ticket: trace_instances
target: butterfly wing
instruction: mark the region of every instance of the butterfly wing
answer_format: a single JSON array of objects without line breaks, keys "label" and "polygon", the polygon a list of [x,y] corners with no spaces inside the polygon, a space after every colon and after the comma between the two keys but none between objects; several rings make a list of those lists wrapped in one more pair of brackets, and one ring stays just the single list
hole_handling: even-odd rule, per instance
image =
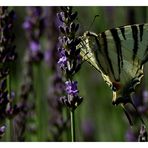
[{"label": "butterfly wing", "polygon": [[147,38],[148,34],[148,24],[137,24],[133,25],[125,26],[108,30],[98,35],[94,33],[90,32],[86,32],[82,38],[82,43],[83,41],[84,47],[82,44],[81,53],[82,57],[86,60],[92,65],[100,72],[101,72],[103,78],[108,85],[112,88],[113,92],[113,103],[115,104],[124,103],[128,102],[131,94],[134,90],[136,86],[140,83],[141,79],[143,76],[143,65],[148,59],[148,42]]}]

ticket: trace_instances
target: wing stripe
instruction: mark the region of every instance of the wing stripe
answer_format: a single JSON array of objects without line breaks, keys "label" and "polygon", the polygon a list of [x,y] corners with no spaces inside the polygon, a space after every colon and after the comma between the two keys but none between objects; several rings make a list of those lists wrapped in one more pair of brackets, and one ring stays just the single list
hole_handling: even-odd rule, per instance
[{"label": "wing stripe", "polygon": [[[101,47],[100,42],[99,44],[98,36],[97,36],[93,34],[90,33],[86,35],[89,36],[90,38],[90,36],[95,38],[97,46],[98,46],[96,50],[96,48],[91,49],[91,52],[95,58],[96,61],[99,66],[100,70],[105,74],[107,75],[107,72],[106,72],[101,64],[101,63],[98,57],[98,52],[99,50],[100,54],[102,54]],[[91,61],[90,63],[92,64]]]},{"label": "wing stripe", "polygon": [[121,32],[124,39],[125,40],[126,40],[125,33],[125,28],[123,27],[121,27],[119,28]]},{"label": "wing stripe", "polygon": [[[117,29],[113,28],[115,29],[112,29],[110,30],[112,35],[113,36],[117,51],[118,64],[118,68],[119,74],[120,76],[121,70],[121,63],[123,67],[123,60],[121,46],[121,41],[118,35]],[[119,79],[120,81],[120,77],[119,75]]]},{"label": "wing stripe", "polygon": [[144,57],[142,61],[141,62],[141,66],[148,61],[148,52],[147,54],[148,50],[148,44],[147,47],[146,46]]},{"label": "wing stripe", "polygon": [[[99,65],[101,70],[102,70],[103,73],[107,75],[107,72],[106,72],[101,64],[101,62],[99,60],[98,55],[98,51],[96,50],[94,50],[95,57],[97,62],[98,62]],[[97,37],[95,36],[94,35],[98,48],[97,48],[101,53],[101,49],[100,51],[101,47]]]},{"label": "wing stripe", "polygon": [[138,30],[136,25],[132,25],[131,28],[132,29],[132,33],[134,41],[133,54],[133,62],[137,54],[138,48]]},{"label": "wing stripe", "polygon": [[104,49],[108,63],[109,65],[114,78],[116,80],[113,68],[111,60],[109,56],[108,50],[108,46],[105,32],[103,32],[102,31],[101,36],[103,40]]},{"label": "wing stripe", "polygon": [[140,24],[139,26],[140,34],[140,41],[142,41],[143,34],[143,30],[144,24]]}]

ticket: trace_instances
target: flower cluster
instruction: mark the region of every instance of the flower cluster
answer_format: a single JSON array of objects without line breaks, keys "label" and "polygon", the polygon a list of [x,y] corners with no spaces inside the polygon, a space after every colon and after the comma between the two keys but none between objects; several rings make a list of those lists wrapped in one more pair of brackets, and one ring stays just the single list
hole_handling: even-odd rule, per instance
[{"label": "flower cluster", "polygon": [[0,127],[0,137],[1,139],[4,133],[5,133],[6,127],[5,125],[4,125]]},{"label": "flower cluster", "polygon": [[[142,115],[146,117],[147,117],[148,109],[148,91],[142,88],[141,89],[139,92],[140,93],[135,94],[133,98],[134,103],[141,117],[141,115]],[[141,126],[140,132],[136,129],[134,130],[128,129],[126,133],[126,140],[129,141],[137,141],[138,138],[138,141],[147,141],[147,132],[145,126],[144,124],[143,126],[143,122]],[[139,119],[139,115],[137,118],[137,113],[134,109],[128,108],[130,112],[130,113],[132,116],[134,121],[136,122],[140,121],[137,119]]]},{"label": "flower cluster", "polygon": [[[12,105],[15,96],[14,94],[8,87],[8,82],[10,86],[11,85],[8,80],[10,76],[11,66],[12,62],[16,59],[15,45],[13,45],[14,36],[13,31],[13,22],[16,17],[16,16],[13,10],[9,12],[7,8],[8,7],[0,7],[0,116],[1,122],[6,118],[11,118],[19,112],[19,107],[16,105]],[[1,126],[0,135],[4,133],[5,129],[4,126]]]},{"label": "flower cluster", "polygon": [[1,62],[0,67],[0,77],[1,79],[7,76],[9,72],[9,68],[8,66],[10,62],[15,60],[16,56],[15,49],[15,45],[12,44],[12,43],[14,39],[14,35],[12,31],[13,26],[13,22],[15,18],[15,14],[13,10],[9,12],[8,11],[7,7],[1,7],[0,10],[0,64]]},{"label": "flower cluster", "polygon": [[45,22],[43,15],[42,8],[40,7],[28,7],[27,10],[27,14],[28,14],[23,24],[23,27],[26,32],[28,40],[29,40],[29,45],[28,45],[30,57],[30,61],[32,62],[36,62],[40,61],[43,57],[43,55],[41,51],[41,46],[39,40],[42,35],[44,31],[44,20]]},{"label": "flower cluster", "polygon": [[58,53],[57,48],[59,32],[58,28],[59,24],[57,22],[57,16],[56,18],[57,8],[55,7],[49,7],[45,9],[46,19],[45,23],[46,25],[47,41],[48,39],[47,49],[44,55],[45,62],[47,63],[49,69],[50,69],[52,73],[53,74],[49,76],[49,85],[47,97],[49,106],[49,112],[51,113],[49,117],[49,131],[51,134],[49,141],[62,141],[62,136],[61,136],[69,127],[69,123],[68,125],[69,118],[67,119],[64,118],[62,112],[63,114],[64,107],[61,103],[59,99],[60,96],[63,95],[64,91],[64,84],[62,78],[61,71],[57,63],[58,59]]},{"label": "flower cluster", "polygon": [[133,131],[130,129],[127,130],[125,137],[126,141],[132,142],[130,141],[134,142],[138,141],[139,142],[147,142],[147,135],[148,137],[145,125],[142,124],[139,131],[137,130]]},{"label": "flower cluster", "polygon": [[34,110],[34,102],[29,102],[29,96],[32,94],[34,94],[33,81],[33,64],[37,62],[40,62],[43,58],[43,54],[41,51],[40,39],[43,34],[44,24],[44,20],[42,7],[27,7],[27,10],[26,8],[27,15],[23,24],[23,29],[25,30],[27,41],[28,39],[28,46],[24,59],[23,79],[23,81],[21,85],[20,96],[20,102],[21,110],[18,116],[15,118],[14,123],[15,139],[17,141],[25,141],[25,132],[28,128],[29,129],[31,133],[34,129],[32,129],[27,126],[27,119],[32,117],[32,113]]},{"label": "flower cluster", "polygon": [[8,94],[6,79],[5,79],[1,81],[0,86],[0,107],[1,105],[0,110],[0,119],[5,119],[5,117],[10,118],[11,118],[18,113],[19,109],[17,106],[17,105],[12,106],[12,102],[14,98],[14,96],[12,94],[14,93]]},{"label": "flower cluster", "polygon": [[141,125],[141,128],[139,134],[138,141],[141,142],[146,142],[147,140],[147,135],[148,137],[145,125]]},{"label": "flower cluster", "polygon": [[67,81],[65,82],[66,86],[66,91],[68,95],[77,96],[78,95],[77,82],[78,81],[71,81],[73,82],[69,81]]},{"label": "flower cluster", "polygon": [[77,24],[73,21],[75,20],[77,16],[77,12],[73,12],[72,7],[61,7],[62,11],[63,12],[58,13],[58,17],[62,24],[59,28],[61,33],[64,35],[59,38],[60,43],[62,46],[63,47],[59,48],[59,60],[58,62],[59,66],[63,71],[66,76],[67,81],[65,83],[65,90],[67,94],[67,95],[61,98],[62,102],[68,106],[69,108],[74,109],[82,102],[82,96],[81,98],[78,94],[77,83],[76,81],[73,81],[73,76],[80,70],[81,64],[80,49],[77,48],[77,46],[80,42],[80,40],[76,35],[77,32],[79,28],[79,24]]},{"label": "flower cluster", "polygon": [[94,123],[92,120],[88,119],[84,119],[84,121],[82,121],[81,130],[82,128],[82,133],[84,140],[84,141],[88,141],[88,142],[92,141],[96,141],[95,138],[95,131],[96,133]]}]

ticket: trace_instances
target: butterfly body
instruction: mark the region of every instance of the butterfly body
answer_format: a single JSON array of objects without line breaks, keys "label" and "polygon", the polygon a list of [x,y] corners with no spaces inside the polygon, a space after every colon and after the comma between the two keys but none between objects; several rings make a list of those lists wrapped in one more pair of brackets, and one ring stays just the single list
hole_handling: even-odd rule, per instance
[{"label": "butterfly body", "polygon": [[121,103],[124,104],[131,102],[131,94],[135,91],[135,87],[141,82],[141,78],[143,77],[143,66],[148,60],[148,24],[133,24],[135,25],[130,25],[117,28],[114,28],[98,34],[91,32],[85,32],[81,39],[82,39],[81,45],[78,46],[82,49],[81,51],[81,55],[83,58],[85,60],[98,70],[101,74],[104,80],[107,84],[111,88],[113,92],[113,97],[112,102],[115,106]]}]

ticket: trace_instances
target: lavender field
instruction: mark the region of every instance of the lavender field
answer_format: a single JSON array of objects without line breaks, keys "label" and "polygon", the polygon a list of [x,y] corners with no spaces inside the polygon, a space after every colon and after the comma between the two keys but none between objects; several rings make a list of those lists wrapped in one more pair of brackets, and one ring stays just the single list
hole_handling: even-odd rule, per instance
[{"label": "lavender field", "polygon": [[[147,141],[148,109],[148,83],[147,79],[148,71],[147,62],[144,68],[144,76],[141,80],[141,84],[137,86],[135,92],[132,96],[132,99],[137,111],[130,104],[126,103],[126,109],[133,123],[132,127],[129,122],[128,116],[124,111],[120,104],[116,106],[112,104],[112,90],[107,86],[99,72],[91,65],[86,62],[85,55],[82,57],[80,45],[81,45],[84,32],[88,31],[92,31],[98,34],[106,30],[126,25],[147,23],[148,19],[148,7],[54,7],[45,7],[0,7],[0,140],[5,142],[9,141],[38,142],[44,141],[49,142],[68,142],[72,141],[81,142],[97,142],[142,141]],[[141,31],[140,34],[145,33]]]}]

